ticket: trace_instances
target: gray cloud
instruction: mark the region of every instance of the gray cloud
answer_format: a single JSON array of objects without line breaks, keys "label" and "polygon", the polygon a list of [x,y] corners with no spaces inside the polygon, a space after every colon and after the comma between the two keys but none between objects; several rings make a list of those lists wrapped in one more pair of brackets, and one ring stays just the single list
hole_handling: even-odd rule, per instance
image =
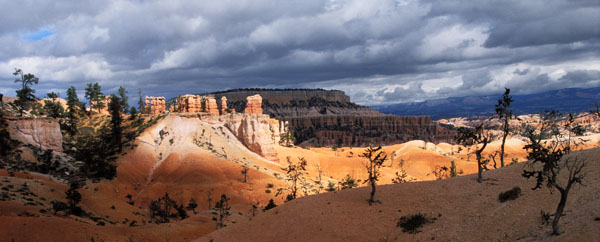
[{"label": "gray cloud", "polygon": [[[167,96],[243,87],[308,87],[337,88],[346,91],[354,101],[364,104],[416,101],[442,97],[501,92],[504,87],[521,88],[517,92],[530,92],[567,87],[599,85],[600,57],[600,5],[597,1],[541,0],[526,1],[392,0],[303,0],[281,1],[275,0],[231,1],[107,1],[43,1],[3,4],[0,19],[4,23],[0,28],[0,92],[12,96],[16,87],[12,82],[12,69],[17,67],[41,77],[38,94],[53,90],[66,90],[71,84],[82,90],[87,82],[99,82],[109,93],[122,84],[133,93],[140,87],[146,94]],[[27,41],[24,36],[42,29],[49,29],[54,34],[37,41]],[[28,9],[28,17],[24,18],[14,9]]]}]

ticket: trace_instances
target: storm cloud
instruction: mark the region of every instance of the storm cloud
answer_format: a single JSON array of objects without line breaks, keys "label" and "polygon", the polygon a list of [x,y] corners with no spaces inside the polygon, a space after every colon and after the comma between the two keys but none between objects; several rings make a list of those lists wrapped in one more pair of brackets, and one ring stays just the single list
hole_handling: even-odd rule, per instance
[{"label": "storm cloud", "polygon": [[2,1],[0,33],[0,93],[15,96],[14,67],[39,76],[38,96],[51,91],[63,93],[71,84],[81,92],[87,82],[99,82],[106,93],[114,93],[119,86],[125,86],[132,95],[139,88],[147,95],[171,97],[182,94],[248,87],[284,88],[297,87],[336,89],[344,90],[355,101],[362,104],[376,104],[415,101],[456,96],[501,93],[505,87],[513,88],[514,93],[528,93],[568,87],[591,87],[600,85],[600,3],[596,1],[542,0],[520,1],[504,0],[459,1],[361,0],[309,0],[137,1],[112,0],[100,1]]}]

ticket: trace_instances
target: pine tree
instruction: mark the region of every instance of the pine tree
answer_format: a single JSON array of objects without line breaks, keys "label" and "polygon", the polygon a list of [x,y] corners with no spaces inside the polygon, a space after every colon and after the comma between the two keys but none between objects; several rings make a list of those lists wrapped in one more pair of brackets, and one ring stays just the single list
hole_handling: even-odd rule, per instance
[{"label": "pine tree", "polygon": [[121,101],[122,111],[124,113],[128,113],[129,111],[128,97],[127,94],[128,93],[123,86],[120,86],[118,90],[119,97]]},{"label": "pine tree", "polygon": [[463,127],[458,128],[457,133],[459,134],[456,138],[457,143],[468,146],[482,144],[481,148],[476,147],[475,151],[478,165],[478,176],[477,180],[480,184],[483,180],[482,177],[482,173],[484,169],[486,169],[485,165],[482,159],[482,153],[483,151],[491,140],[490,134],[484,130],[483,123],[474,129]]},{"label": "pine tree", "polygon": [[22,88],[16,91],[18,99],[14,103],[18,110],[20,116],[23,116],[24,111],[28,111],[31,107],[32,104],[35,100],[35,90],[29,87],[29,86],[34,84],[38,84],[39,79],[30,73],[26,74],[25,75],[21,69],[16,69],[15,67],[15,72],[12,74],[18,77],[15,81],[15,83],[21,83]]},{"label": "pine tree", "polygon": [[101,86],[97,83],[88,83],[86,88],[85,89],[85,97],[89,100],[89,104],[90,112],[91,114],[92,109],[96,109],[99,113],[100,109],[101,109],[105,107],[104,100],[104,95],[101,91]]},{"label": "pine tree", "polygon": [[77,132],[78,113],[78,109],[81,104],[78,98],[75,87],[71,85],[71,87],[67,89],[67,105],[66,118],[63,124],[64,128],[70,136],[74,136]]}]

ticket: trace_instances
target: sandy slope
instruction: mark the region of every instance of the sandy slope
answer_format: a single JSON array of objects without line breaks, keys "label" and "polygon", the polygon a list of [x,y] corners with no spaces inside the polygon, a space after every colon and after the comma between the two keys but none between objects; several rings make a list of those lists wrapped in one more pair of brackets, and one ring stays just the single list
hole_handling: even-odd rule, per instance
[{"label": "sandy slope", "polygon": [[[551,228],[540,225],[540,210],[553,211],[558,200],[558,193],[550,194],[547,189],[532,191],[534,181],[525,179],[520,176],[524,163],[486,172],[484,176],[487,180],[483,183],[477,183],[473,175],[437,181],[420,182],[379,186],[376,197],[383,202],[369,207],[367,201],[369,188],[361,188],[301,198],[259,215],[251,220],[233,225],[209,234],[197,241],[432,241],[511,241],[520,240],[527,241],[545,239],[551,241],[595,241],[600,227],[600,222],[593,219],[600,217],[600,149],[594,149],[575,154],[587,158],[585,186],[574,189],[567,204],[566,215],[561,221],[561,227],[566,233],[557,237],[548,237]],[[437,221],[422,228],[423,232],[414,235],[402,232],[396,225],[399,217],[420,212],[425,213],[431,217],[436,217]],[[498,193],[519,185],[523,191],[522,196],[516,200],[503,203],[497,201]]]},{"label": "sandy slope", "polygon": [[[358,156],[364,152],[364,148],[298,148],[277,147],[279,163],[269,161],[248,150],[222,125],[204,122],[198,119],[169,115],[138,137],[135,148],[127,150],[118,160],[117,176],[114,180],[91,183],[79,191],[83,194],[82,208],[107,221],[106,226],[97,226],[93,220],[39,212],[50,207],[50,200],[65,201],[64,194],[68,186],[41,175],[17,173],[12,177],[0,169],[0,178],[3,186],[13,185],[12,192],[25,182],[37,196],[25,196],[14,201],[0,201],[0,241],[14,239],[18,241],[88,241],[92,236],[97,240],[124,241],[130,238],[136,241],[185,241],[213,232],[215,224],[208,208],[208,191],[212,193],[212,206],[221,193],[230,197],[234,215],[229,218],[229,225],[248,220],[251,204],[259,202],[262,207],[272,198],[281,205],[283,196],[275,197],[276,189],[288,186],[281,169],[287,165],[286,160],[288,156],[295,162],[299,156],[308,160],[308,183],[313,186],[320,169],[324,183],[337,183],[348,174],[357,179],[365,179],[364,159]],[[475,184],[472,176],[449,179],[435,183],[427,182],[393,186],[381,186],[377,192],[384,204],[372,207],[364,206],[368,191],[362,188],[298,199],[278,209],[294,213],[304,219],[279,220],[271,211],[254,219],[275,230],[259,235],[249,234],[248,239],[294,239],[285,234],[289,233],[301,239],[317,238],[370,240],[371,237],[361,237],[364,229],[378,220],[371,215],[381,213],[385,222],[376,228],[377,236],[382,235],[392,238],[405,236],[394,227],[399,216],[412,212],[442,213],[440,220],[457,216],[455,206],[465,211],[477,204],[470,216],[475,216],[487,206],[504,213],[493,201],[500,190],[505,190],[522,181],[518,174],[518,168],[508,167],[514,174],[502,171],[492,171],[484,175],[500,174],[497,181],[489,181],[487,185]],[[467,156],[468,149],[444,143],[435,145],[421,141],[413,141],[383,148],[390,158],[381,172],[380,184],[390,184],[395,172],[402,168],[412,177],[420,181],[436,179],[430,172],[438,166],[450,166],[450,161],[454,160],[458,168],[467,174],[476,172],[475,156]],[[178,202],[187,205],[191,197],[198,202],[198,214],[184,220],[158,225],[149,223],[147,207],[150,202],[167,192]],[[507,145],[508,160],[516,158],[523,162],[526,153],[521,149],[524,143],[518,139],[510,139]],[[429,238],[466,239],[453,232],[445,237],[435,234],[413,238]],[[241,172],[243,164],[249,167],[249,182],[243,184]],[[472,199],[477,190],[487,191],[480,195],[491,201],[480,202]],[[290,233],[294,220],[301,222],[305,228]],[[592,136],[587,148],[597,146],[600,135]],[[491,144],[484,154],[488,154],[500,146],[498,141]],[[250,224],[242,226],[232,234],[242,233],[245,227],[256,229]],[[470,224],[474,221],[456,218],[452,222]],[[464,228],[450,228],[446,225],[445,231],[469,231]],[[127,193],[133,196],[134,206],[127,204]],[[25,205],[28,197],[41,204]],[[539,217],[539,208],[531,213]],[[343,217],[337,213],[346,213],[351,217]],[[533,194],[522,185],[526,194]],[[128,226],[134,219],[137,226]],[[323,230],[312,235],[304,233]],[[509,214],[500,218],[512,219]],[[585,203],[589,207],[594,208],[593,203]],[[35,227],[35,233],[28,232]],[[409,196],[400,194],[418,194]]]}]

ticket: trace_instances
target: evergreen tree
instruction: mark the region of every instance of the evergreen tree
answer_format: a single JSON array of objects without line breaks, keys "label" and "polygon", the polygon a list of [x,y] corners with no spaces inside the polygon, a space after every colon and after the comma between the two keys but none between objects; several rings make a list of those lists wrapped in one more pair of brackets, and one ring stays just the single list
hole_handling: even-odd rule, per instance
[{"label": "evergreen tree", "polygon": [[47,100],[44,102],[44,106],[45,114],[49,117],[55,118],[59,118],[63,116],[64,109],[61,104],[56,101],[60,95],[54,92],[49,92],[51,93],[47,93],[48,98],[52,99],[51,100]]},{"label": "evergreen tree", "polygon": [[114,146],[118,147],[118,152],[122,152],[122,137],[123,129],[121,125],[123,120],[121,116],[121,111],[122,109],[121,104],[121,100],[114,94],[110,96],[110,101],[109,105],[108,110],[111,116],[111,130],[112,142]]},{"label": "evergreen tree", "polygon": [[22,88],[16,91],[18,99],[14,103],[18,110],[20,116],[23,116],[24,111],[28,111],[31,107],[32,104],[35,100],[35,90],[29,87],[29,86],[34,84],[38,84],[39,79],[30,73],[26,74],[25,75],[21,69],[15,69],[14,75],[18,77],[15,81],[15,83],[21,83]]},{"label": "evergreen tree", "polygon": [[81,104],[78,98],[75,87],[71,85],[71,87],[67,89],[67,108],[65,120],[63,123],[64,128],[70,136],[74,136],[77,132],[78,113],[78,109]]},{"label": "evergreen tree", "polygon": [[81,201],[82,197],[81,195],[77,190],[79,189],[79,185],[77,181],[72,181],[71,180],[69,189],[65,192],[66,197],[68,201],[69,208],[71,212],[72,213],[79,216],[81,209],[76,205]]},{"label": "evergreen tree", "polygon": [[141,114],[145,114],[146,113],[144,100],[143,99],[141,89],[138,89],[139,100],[138,101],[138,109]]},{"label": "evergreen tree", "polygon": [[105,107],[104,100],[104,95],[101,91],[101,86],[97,83],[88,83],[86,88],[85,89],[85,96],[89,101],[90,114],[92,111],[92,109],[96,109],[99,113],[99,110]]},{"label": "evergreen tree", "polygon": [[128,113],[129,111],[128,97],[127,94],[128,93],[123,86],[120,86],[118,90],[119,97],[121,101],[122,111],[124,113]]}]

